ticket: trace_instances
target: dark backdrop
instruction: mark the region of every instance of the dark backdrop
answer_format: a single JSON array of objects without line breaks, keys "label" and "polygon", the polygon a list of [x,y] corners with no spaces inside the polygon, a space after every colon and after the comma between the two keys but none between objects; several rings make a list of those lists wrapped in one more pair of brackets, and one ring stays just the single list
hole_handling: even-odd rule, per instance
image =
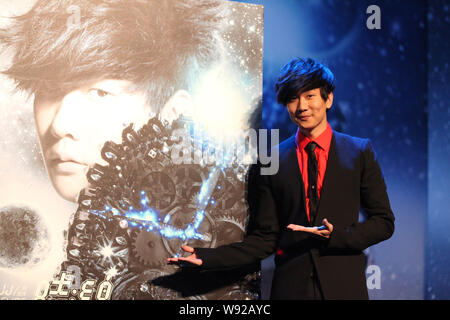
[{"label": "dark backdrop", "polygon": [[[366,137],[372,140],[385,176],[392,207],[396,216],[396,231],[392,238],[367,250],[370,265],[378,266],[381,273],[381,287],[368,290],[372,299],[449,299],[450,278],[447,263],[450,259],[449,212],[447,205],[448,201],[449,175],[445,169],[450,158],[450,114],[448,106],[448,61],[449,17],[447,1],[394,0],[384,1],[337,0],[248,0],[244,2],[264,5],[264,82],[262,124],[263,128],[280,128],[280,139],[288,138],[297,129],[291,124],[286,111],[275,102],[274,83],[281,66],[294,56],[309,56],[327,64],[335,74],[337,81],[334,105],[328,116],[333,128],[355,136]],[[367,6],[377,4],[381,11],[381,30],[369,30],[365,24],[370,15],[366,13]],[[265,273],[264,292],[267,299],[272,262],[269,258],[263,264]]]}]

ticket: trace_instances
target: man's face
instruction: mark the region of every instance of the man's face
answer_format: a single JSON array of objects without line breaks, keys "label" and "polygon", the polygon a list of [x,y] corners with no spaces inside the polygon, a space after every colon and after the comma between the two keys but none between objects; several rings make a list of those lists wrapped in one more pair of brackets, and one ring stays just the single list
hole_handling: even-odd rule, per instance
[{"label": "man's face", "polygon": [[333,101],[333,93],[329,94],[327,101],[323,100],[320,94],[320,88],[316,88],[302,93],[298,96],[294,97],[291,101],[288,102],[287,107],[291,120],[298,126],[299,126],[303,133],[309,136],[314,136],[321,133],[326,129],[327,123],[326,110],[332,107],[331,106]]},{"label": "man's face", "polygon": [[107,164],[101,157],[101,149],[106,141],[110,140],[121,144],[121,137],[124,127],[133,122],[136,128],[141,127],[148,120],[150,108],[146,103],[146,99],[143,93],[128,90],[132,83],[124,80],[100,80],[90,82],[56,98],[49,95],[39,93],[35,94],[34,109],[35,120],[46,167],[53,185],[58,193],[67,200],[76,202],[78,194],[82,189],[88,186],[86,175],[88,168],[95,163]]}]

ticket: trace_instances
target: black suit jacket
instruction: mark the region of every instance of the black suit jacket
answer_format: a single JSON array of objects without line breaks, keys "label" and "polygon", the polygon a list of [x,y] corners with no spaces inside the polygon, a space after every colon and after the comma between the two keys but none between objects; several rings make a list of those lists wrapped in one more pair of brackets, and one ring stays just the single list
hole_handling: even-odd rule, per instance
[{"label": "black suit jacket", "polygon": [[[251,167],[248,184],[248,199],[250,218],[246,235],[243,241],[212,249],[196,248],[196,253],[203,261],[202,270],[227,269],[257,262],[273,253],[277,248],[281,249],[274,259],[276,265],[272,286],[271,299],[301,299],[304,295],[309,278],[314,266],[325,299],[368,299],[365,273],[366,257],[362,251],[368,247],[391,237],[394,231],[394,216],[391,209],[383,176],[370,140],[357,138],[334,131],[332,138],[316,221],[309,224],[306,213],[304,186],[297,159],[295,139],[295,135],[281,143],[279,147],[279,171],[274,175],[259,175],[259,166]],[[287,229],[287,225],[292,223],[305,226],[320,225],[324,217],[335,227],[329,239]],[[362,222],[358,222],[360,207],[366,213],[367,219]]]}]

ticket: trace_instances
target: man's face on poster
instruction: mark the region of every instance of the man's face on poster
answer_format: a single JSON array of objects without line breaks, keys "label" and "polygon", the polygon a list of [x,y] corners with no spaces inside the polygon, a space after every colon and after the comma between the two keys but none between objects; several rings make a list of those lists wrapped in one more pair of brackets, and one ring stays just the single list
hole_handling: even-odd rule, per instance
[{"label": "man's face on poster", "polygon": [[135,128],[142,126],[149,118],[150,108],[146,102],[146,96],[142,92],[130,90],[132,83],[124,80],[106,79],[108,80],[94,80],[63,94],[57,95],[47,92],[40,92],[35,94],[34,113],[36,125],[46,168],[52,183],[58,193],[66,200],[76,202],[80,190],[88,186],[86,175],[89,167],[96,163],[107,164],[101,157],[101,149],[106,141],[121,143],[122,132],[125,126],[131,123],[135,123]]}]

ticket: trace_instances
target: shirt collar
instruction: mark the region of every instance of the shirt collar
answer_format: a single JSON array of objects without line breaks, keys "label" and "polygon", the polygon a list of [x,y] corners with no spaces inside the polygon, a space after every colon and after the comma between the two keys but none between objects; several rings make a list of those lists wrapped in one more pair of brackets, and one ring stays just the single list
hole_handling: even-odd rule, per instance
[{"label": "shirt collar", "polygon": [[304,150],[305,147],[312,141],[314,141],[319,147],[327,152],[329,152],[333,132],[331,126],[327,122],[327,127],[324,132],[321,133],[317,138],[313,139],[310,138],[303,135],[299,129],[297,131],[296,137],[296,141],[297,147],[301,149],[299,150]]}]

